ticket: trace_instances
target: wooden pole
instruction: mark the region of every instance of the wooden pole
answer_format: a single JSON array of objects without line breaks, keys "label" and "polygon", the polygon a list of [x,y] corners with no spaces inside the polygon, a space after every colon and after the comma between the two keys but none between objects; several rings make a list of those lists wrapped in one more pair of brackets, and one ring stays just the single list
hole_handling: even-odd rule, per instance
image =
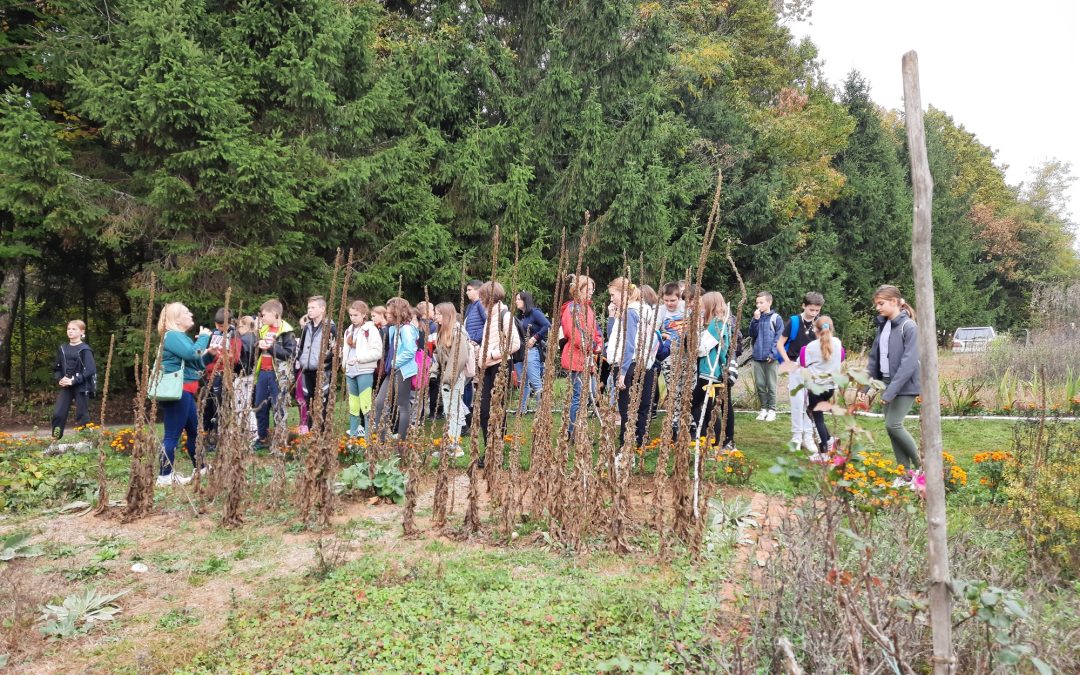
[{"label": "wooden pole", "polygon": [[908,51],[902,59],[906,123],[914,196],[912,259],[919,321],[918,344],[921,357],[921,388],[923,401],[920,407],[921,439],[925,477],[930,581],[929,594],[935,675],[944,675],[954,672],[951,621],[951,579],[947,540],[946,506],[943,468],[934,290],[931,263],[931,213],[933,193],[933,182],[928,163],[916,51]]}]

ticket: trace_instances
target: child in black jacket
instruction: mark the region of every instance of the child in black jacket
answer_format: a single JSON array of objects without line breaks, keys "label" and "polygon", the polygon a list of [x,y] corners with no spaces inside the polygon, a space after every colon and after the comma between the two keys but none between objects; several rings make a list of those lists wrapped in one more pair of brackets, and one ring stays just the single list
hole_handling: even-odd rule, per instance
[{"label": "child in black jacket", "polygon": [[85,336],[85,323],[80,320],[73,320],[67,323],[68,344],[59,346],[58,353],[53,375],[60,388],[51,424],[53,438],[58,440],[63,437],[67,418],[72,402],[76,404],[76,424],[81,426],[91,422],[88,408],[90,396],[95,393],[96,367],[92,350],[83,340]]}]

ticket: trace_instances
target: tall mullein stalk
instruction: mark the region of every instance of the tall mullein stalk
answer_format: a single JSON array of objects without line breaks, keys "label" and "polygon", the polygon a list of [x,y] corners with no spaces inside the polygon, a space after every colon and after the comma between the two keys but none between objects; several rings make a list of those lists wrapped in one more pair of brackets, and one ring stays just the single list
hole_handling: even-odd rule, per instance
[{"label": "tall mullein stalk", "polygon": [[[150,359],[150,345],[156,288],[156,275],[151,271],[148,287],[148,296],[144,329],[144,344],[141,361],[136,361],[136,377],[138,389],[134,405],[135,433],[125,510],[122,516],[122,522],[131,522],[146,516],[152,510],[155,478],[154,474],[155,460],[161,452],[153,424],[156,414],[156,401],[150,401],[148,410],[147,392],[151,376]],[[153,367],[160,371],[160,360]]]},{"label": "tall mullein stalk", "polygon": [[[227,529],[242,526],[246,486],[246,472],[245,463],[249,454],[247,413],[250,408],[250,401],[238,405],[235,393],[235,368],[231,347],[231,340],[240,340],[239,336],[234,334],[226,343],[226,348],[222,353],[223,362],[222,377],[222,393],[218,413],[217,450],[217,463],[211,476],[211,482],[223,496],[221,525]],[[231,292],[231,287],[226,292],[226,308],[228,309]]]},{"label": "tall mullein stalk", "polygon": [[[588,422],[588,408],[583,421],[579,413],[579,426],[575,429],[573,490],[574,488],[573,512],[571,517],[572,533],[571,538],[576,548],[580,549],[585,536],[591,529],[595,520],[601,516],[603,485],[600,481],[606,471],[605,459],[613,456],[615,443],[614,432],[619,423],[617,408],[611,401],[608,391],[595,402],[600,422],[600,447],[596,448],[597,440],[591,432]],[[585,382],[589,382],[598,375],[596,358],[586,360]],[[594,316],[604,317],[603,311],[599,312],[593,306]],[[586,269],[586,276],[590,276],[590,270]]]},{"label": "tall mullein stalk", "polygon": [[[97,504],[94,510],[94,515],[102,515],[108,511],[108,490],[105,467],[105,449],[103,441],[98,447],[98,464],[97,471],[98,487]],[[100,411],[100,426],[104,432],[106,418],[105,413],[110,381],[111,365],[113,360],[115,344],[115,333],[111,335],[104,379],[104,385],[102,391],[102,401]]]},{"label": "tall mullein stalk", "polygon": [[532,500],[530,508],[535,518],[542,518],[551,513],[550,499],[555,489],[553,481],[557,480],[558,472],[552,440],[555,377],[559,369],[556,364],[559,357],[557,338],[561,321],[559,307],[565,291],[564,285],[568,262],[566,247],[566,231],[564,226],[562,233],[560,252],[558,260],[556,283],[551,314],[551,326],[548,333],[545,361],[547,365],[542,378],[541,398],[533,425],[529,480],[526,490]]},{"label": "tall mullein stalk", "polygon": [[[475,410],[480,404],[480,396],[474,396],[474,411],[472,417],[469,450],[467,457],[469,464],[468,472],[469,482],[468,499],[463,527],[465,537],[480,531],[481,525],[478,505],[479,499],[478,469],[480,426],[480,415]],[[478,355],[476,369],[477,377],[482,381],[484,374],[484,365],[488,344],[489,332],[485,321],[484,331]],[[496,222],[493,239],[490,280],[494,282],[497,270],[500,236],[500,225]],[[487,457],[486,466],[491,466],[494,462],[494,457]],[[489,321],[490,319],[491,301],[486,308]],[[485,476],[490,484],[490,473]]]},{"label": "tall mullein stalk", "polygon": [[[558,526],[555,533],[561,543],[570,548],[576,547],[577,519],[576,499],[581,496],[577,480],[578,466],[582,461],[580,448],[585,442],[589,411],[588,400],[591,389],[592,344],[586,349],[585,339],[592,339],[579,330],[584,358],[582,377],[581,402],[573,436],[569,432],[569,414],[572,397],[572,382],[565,395],[562,431],[555,457],[558,479],[555,492],[551,500],[554,519]],[[575,280],[582,274],[592,215],[586,210],[575,269]],[[575,297],[570,298],[574,304],[571,314],[571,321],[577,324],[576,328],[583,328],[582,324],[586,323],[587,313],[579,307]],[[587,451],[588,461],[592,459],[591,443]]]},{"label": "tall mullein stalk", "polygon": [[[327,385],[324,364],[326,355],[334,346],[331,336],[330,323],[334,312],[338,281],[342,265],[342,253],[339,248],[336,253],[331,286],[318,349],[317,369],[312,408],[312,427],[311,434],[313,442],[309,444],[304,459],[304,470],[301,474],[297,502],[305,525],[315,528],[328,527],[333,508],[333,495],[332,484],[337,466],[337,443],[332,431],[333,423],[324,416],[328,412],[324,407],[322,399],[323,386]],[[331,377],[337,374],[332,370]],[[297,386],[301,386],[299,380],[299,373]]]},{"label": "tall mullein stalk", "polygon": [[[676,460],[673,496],[675,515],[675,532],[687,545],[693,541],[702,515],[700,488],[702,465],[702,454],[700,444],[691,439],[689,433],[689,424],[680,424],[679,437],[676,444]],[[688,372],[683,382],[690,385],[683,392],[686,405],[680,412],[689,420],[689,403],[693,388],[697,386],[697,372],[695,356],[698,348],[701,319],[700,297],[689,309],[685,356],[688,360]],[[695,271],[695,285],[700,290],[705,267],[718,225],[722,175],[718,170],[717,184]],[[692,443],[692,466],[687,466],[690,462],[690,447]],[[698,437],[702,430],[698,429]]]},{"label": "tall mullein stalk", "polygon": [[[612,551],[623,554],[631,549],[625,539],[626,512],[623,476],[628,476],[631,462],[633,439],[633,431],[630,420],[637,418],[629,413],[637,408],[628,405],[627,425],[622,425],[616,401],[620,396],[619,379],[622,368],[621,353],[615,353],[615,362],[611,363],[610,379],[601,409],[605,418],[611,422],[611,432],[602,435],[599,455],[602,477],[606,479],[606,486],[610,503],[608,526]],[[619,304],[615,309],[619,322],[617,335],[609,337],[621,351],[627,340],[627,316],[631,289],[628,284],[623,286]],[[630,279],[630,273],[624,250],[623,278]],[[623,432],[623,443],[619,446],[614,429],[617,425]],[[636,377],[631,381],[622,385],[634,388]],[[638,393],[640,401],[640,384]]]},{"label": "tall mullein stalk", "polygon": [[[670,541],[668,535],[672,528],[667,521],[668,510],[665,505],[669,485],[668,466],[674,454],[675,467],[682,463],[685,469],[688,464],[685,445],[680,449],[676,442],[676,434],[682,434],[686,426],[683,404],[683,397],[685,374],[687,370],[694,362],[686,357],[686,328],[676,347],[668,357],[669,363],[666,399],[667,412],[661,428],[654,478],[654,489],[652,503],[652,519],[659,536],[658,551],[663,558],[668,557]],[[689,325],[684,313],[684,326]],[[677,483],[671,481],[673,488]],[[683,457],[680,461],[680,451]]]},{"label": "tall mullein stalk", "polygon": [[[451,437],[450,430],[452,419],[449,408],[444,411],[445,422],[443,430],[438,466],[433,496],[432,519],[432,529],[441,530],[446,526],[448,513],[448,497],[450,482],[450,469],[452,446],[454,442],[460,443],[460,438]],[[459,352],[461,342],[466,339],[464,332],[455,325],[452,329],[452,339],[450,349],[450,373],[457,372],[459,365]],[[467,282],[465,260],[463,255],[460,272],[461,286],[459,300],[460,316],[464,318],[464,289]],[[440,370],[440,379],[445,375]],[[455,382],[451,382],[452,392]]]},{"label": "tall mullein stalk", "polygon": [[[402,452],[405,476],[405,504],[402,518],[403,536],[410,539],[419,535],[415,520],[415,514],[417,499],[417,485],[420,479],[420,469],[426,458],[427,444],[422,441],[415,442],[409,438],[421,439],[420,427],[426,411],[429,382],[424,380],[416,393],[420,399],[420,405],[413,415],[403,443]],[[428,287],[424,285],[424,301],[430,306]],[[426,343],[417,344],[418,351],[426,348]],[[419,371],[417,377],[424,375]],[[420,335],[426,335],[426,329]]]},{"label": "tall mullein stalk", "polygon": [[[518,269],[520,258],[520,239],[515,235],[515,254],[513,267],[511,273],[511,285],[508,294],[508,306],[511,320],[510,333],[503,338],[507,346],[503,351],[503,370],[500,374],[500,380],[505,374],[505,384],[509,395],[500,397],[499,402],[504,409],[499,411],[499,421],[505,419],[506,400],[519,411],[512,430],[508,472],[503,478],[502,487],[502,522],[504,535],[509,537],[514,528],[522,510],[522,494],[524,487],[521,479],[522,443],[524,431],[524,408],[519,406],[519,401],[515,398],[511,385],[511,373],[514,369],[511,357],[508,353],[512,333],[516,330],[514,323],[514,314],[516,305],[513,299],[516,293]],[[525,356],[522,366],[522,378],[518,378],[524,394],[524,383],[529,363],[529,351],[526,344],[522,344]],[[500,422],[500,429],[504,426]]]},{"label": "tall mullein stalk", "polygon": [[[491,394],[486,444],[486,455],[485,474],[492,508],[502,507],[506,477],[503,465],[505,450],[505,432],[506,402],[511,386],[510,371],[512,367],[509,351],[511,335],[515,328],[512,315],[508,313],[509,322],[508,331],[503,331],[501,315],[492,316],[492,310],[495,306],[493,301],[488,311],[488,323],[494,320],[499,342],[500,361],[496,366],[494,387]],[[496,281],[493,275],[492,282]]]},{"label": "tall mullein stalk", "polygon": [[[323,527],[328,527],[335,507],[335,497],[333,482],[339,465],[338,456],[338,439],[334,423],[337,398],[337,386],[341,363],[341,352],[336,338],[331,342],[328,329],[323,331],[323,342],[330,351],[331,367],[329,373],[328,396],[324,405],[320,394],[316,403],[325,409],[316,408],[319,441],[317,446],[322,457],[323,474],[318,485],[321,496],[317,503],[319,524]],[[330,300],[337,299],[337,330],[342,332],[347,318],[348,296],[353,268],[354,252],[350,247],[344,269],[340,297],[336,293],[332,284]],[[320,350],[320,366],[325,358],[325,350]],[[336,265],[333,284],[337,284],[337,270]],[[320,376],[325,378],[325,369],[320,367]],[[332,313],[328,306],[327,317]],[[323,391],[320,384],[319,391]]]}]

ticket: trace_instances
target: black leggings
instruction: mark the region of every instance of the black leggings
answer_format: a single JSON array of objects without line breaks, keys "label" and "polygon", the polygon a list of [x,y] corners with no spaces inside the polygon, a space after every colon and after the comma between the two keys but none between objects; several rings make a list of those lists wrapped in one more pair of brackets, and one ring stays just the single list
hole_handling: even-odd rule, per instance
[{"label": "black leggings", "polygon": [[[489,433],[490,413],[493,393],[497,377],[501,370],[501,363],[484,368],[480,392],[480,422],[483,433],[484,443],[486,448]],[[495,434],[502,439],[505,419],[505,410],[504,419],[496,421],[497,428],[490,429],[490,433]]]},{"label": "black leggings", "polygon": [[[691,436],[695,437],[697,433],[697,427],[700,419],[702,424],[707,424],[708,420],[712,414],[715,403],[721,396],[706,398],[705,386],[713,384],[713,382],[702,378],[698,378],[693,392],[691,406]],[[721,404],[725,409],[724,445],[730,444],[734,446],[734,413],[733,408],[730,404],[730,388],[725,388],[724,400],[721,400]],[[719,438],[721,429],[722,417],[718,415],[715,424],[715,428],[712,434],[714,438]],[[707,406],[702,417],[702,405]],[[701,430],[702,436],[706,434],[705,430]]]},{"label": "black leggings", "polygon": [[819,394],[816,394],[811,391],[807,390],[807,412],[814,424],[818,434],[819,440],[819,452],[826,452],[828,449],[829,441],[831,437],[825,422],[823,411],[815,411],[814,408],[818,403],[831,400],[836,390],[830,389]]},{"label": "black leggings", "polygon": [[[651,420],[652,404],[652,397],[655,381],[655,369],[648,369],[644,375],[640,401],[637,412],[637,425],[635,433],[636,448],[642,447]],[[633,361],[624,378],[625,388],[618,391],[617,401],[620,418],[619,447],[623,445],[629,410],[630,401],[637,363]]]}]

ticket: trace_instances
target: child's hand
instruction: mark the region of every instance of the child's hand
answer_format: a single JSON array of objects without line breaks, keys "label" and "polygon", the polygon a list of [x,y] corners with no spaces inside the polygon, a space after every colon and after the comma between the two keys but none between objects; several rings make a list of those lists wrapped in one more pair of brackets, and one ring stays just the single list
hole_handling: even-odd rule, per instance
[{"label": "child's hand", "polygon": [[754,319],[760,319],[761,315],[761,310],[759,309],[755,309],[753,316]]},{"label": "child's hand", "polygon": [[617,388],[620,390],[626,390],[625,378],[625,374],[620,374],[617,381]]},{"label": "child's hand", "polygon": [[62,387],[67,387],[71,386],[73,382],[71,377],[64,377],[59,380],[58,384]]}]

